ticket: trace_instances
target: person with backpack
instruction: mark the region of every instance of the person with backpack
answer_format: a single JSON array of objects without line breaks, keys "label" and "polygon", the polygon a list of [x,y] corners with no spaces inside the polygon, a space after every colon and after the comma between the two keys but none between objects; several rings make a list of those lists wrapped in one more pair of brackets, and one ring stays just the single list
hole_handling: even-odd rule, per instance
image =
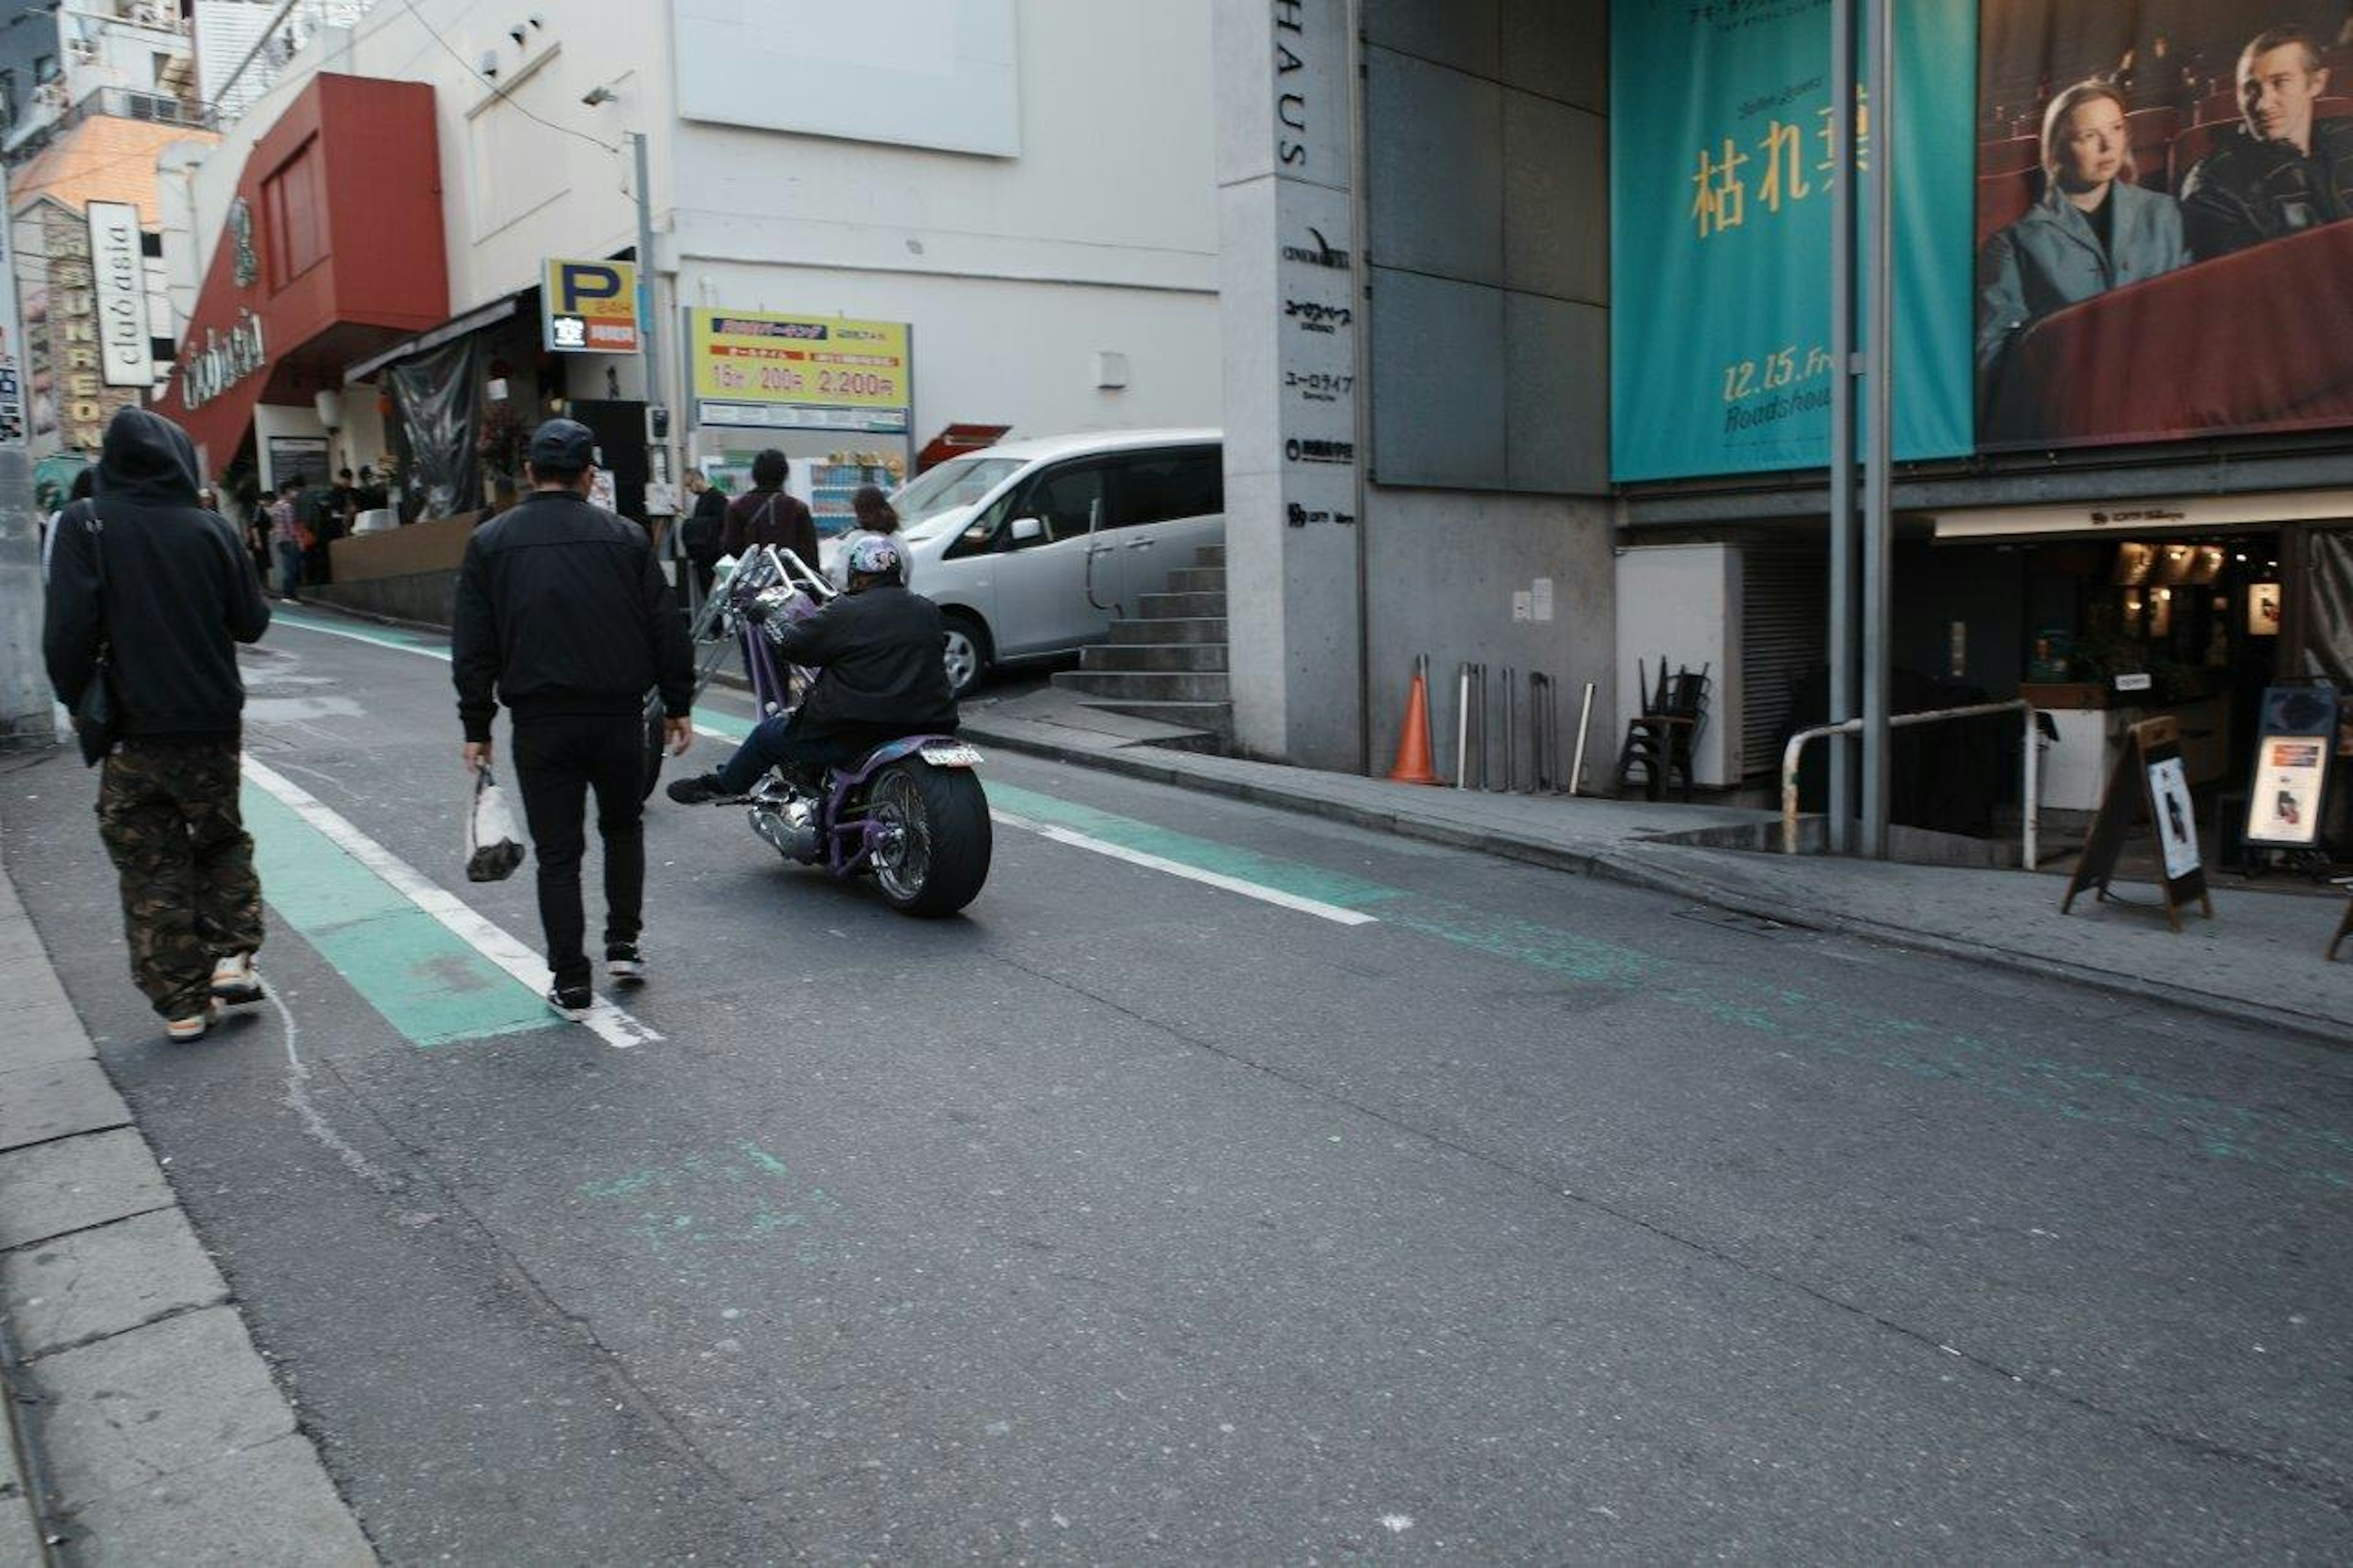
[{"label": "person with backpack", "polygon": [[245,700],[234,644],[258,642],[271,618],[250,560],[228,522],[198,504],[200,477],[194,445],[175,423],[136,406],[115,413],[103,437],[95,499],[70,505],[61,520],[46,594],[45,664],[57,696],[80,714],[95,681],[111,703],[111,738],[84,732],[85,752],[102,763],[97,810],[100,835],[117,870],[132,976],[175,1041],[193,1041],[207,1032],[220,1005],[258,1002],[264,992],[250,961],[263,940],[262,892],[239,808],[241,711]]},{"label": "person with backpack", "polygon": [[754,489],[728,504],[722,537],[722,553],[740,558],[748,549],[765,544],[793,551],[812,572],[818,569],[818,534],[809,507],[783,489],[789,471],[788,458],[778,448],[766,448],[756,454],[752,471]]},{"label": "person with backpack", "polygon": [[681,542],[695,577],[697,605],[708,599],[714,586],[716,563],[723,552],[723,544],[729,498],[701,468],[688,468],[685,485],[694,499],[693,510],[681,526]]}]

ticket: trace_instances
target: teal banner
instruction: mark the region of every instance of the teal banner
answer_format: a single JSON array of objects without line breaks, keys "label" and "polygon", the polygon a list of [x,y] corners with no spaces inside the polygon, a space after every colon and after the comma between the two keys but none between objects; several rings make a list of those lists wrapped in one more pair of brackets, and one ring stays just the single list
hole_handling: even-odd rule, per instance
[{"label": "teal banner", "polygon": [[[1612,472],[1622,482],[1817,467],[1828,462],[1831,404],[1830,281],[1831,189],[1857,174],[1838,164],[1831,104],[1830,0],[1615,0],[1611,30]],[[1976,0],[1899,0],[1893,175],[1895,194],[1894,456],[1908,461],[1971,452]],[[1858,119],[1864,170],[1885,142],[1867,100]],[[1857,184],[1858,225],[1866,211]]]}]

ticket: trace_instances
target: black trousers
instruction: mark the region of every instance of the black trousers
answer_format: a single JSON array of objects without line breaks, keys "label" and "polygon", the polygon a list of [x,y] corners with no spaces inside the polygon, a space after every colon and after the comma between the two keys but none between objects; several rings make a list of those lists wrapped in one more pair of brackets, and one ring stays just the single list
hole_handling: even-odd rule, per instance
[{"label": "black trousers", "polygon": [[635,942],[640,935],[645,866],[642,824],[644,770],[642,720],[629,715],[536,716],[515,721],[512,745],[515,772],[535,857],[537,893],[550,967],[557,987],[586,985],[591,978],[591,962],[583,950],[585,931],[580,870],[585,850],[584,810],[593,790],[603,851],[607,944]]}]

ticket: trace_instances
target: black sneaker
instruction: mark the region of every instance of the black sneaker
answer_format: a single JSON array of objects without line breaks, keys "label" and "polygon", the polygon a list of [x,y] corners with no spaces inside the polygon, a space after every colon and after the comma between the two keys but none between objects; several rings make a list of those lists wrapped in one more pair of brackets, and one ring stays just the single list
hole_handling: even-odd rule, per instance
[{"label": "black sneaker", "polygon": [[646,960],[637,943],[608,943],[605,952],[608,975],[616,985],[633,987],[644,984],[648,977]]},{"label": "black sneaker", "polygon": [[744,798],[727,790],[714,773],[673,780],[666,787],[666,795],[674,803],[690,805],[723,803]]},{"label": "black sneaker", "polygon": [[579,1022],[586,1018],[593,1007],[595,999],[592,989],[586,984],[575,986],[555,986],[545,994],[544,999],[554,1011],[573,1021]]}]

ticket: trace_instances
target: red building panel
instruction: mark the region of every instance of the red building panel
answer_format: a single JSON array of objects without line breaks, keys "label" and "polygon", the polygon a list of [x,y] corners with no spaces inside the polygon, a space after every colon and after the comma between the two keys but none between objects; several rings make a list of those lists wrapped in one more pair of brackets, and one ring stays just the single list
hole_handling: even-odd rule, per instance
[{"label": "red building panel", "polygon": [[449,315],[434,92],[429,85],[323,73],[315,78],[251,151],[237,185],[243,217],[233,211],[206,277],[168,392],[155,406],[187,427],[217,473],[247,440],[258,402],[307,406],[320,388],[340,388],[344,366],[403,337],[438,324]]}]

